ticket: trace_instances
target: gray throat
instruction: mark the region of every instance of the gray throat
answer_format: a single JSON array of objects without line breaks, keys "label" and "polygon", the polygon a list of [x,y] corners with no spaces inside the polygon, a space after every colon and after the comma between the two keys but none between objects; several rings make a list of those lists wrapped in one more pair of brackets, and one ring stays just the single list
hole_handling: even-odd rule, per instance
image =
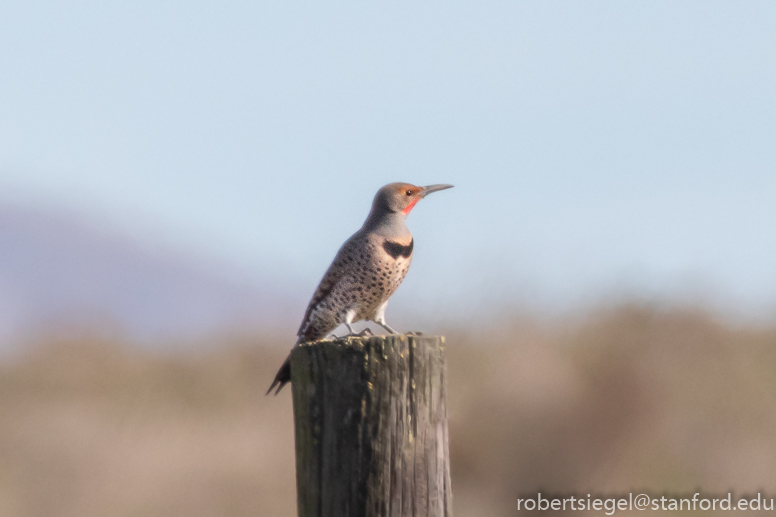
[{"label": "gray throat", "polygon": [[392,241],[398,240],[402,241],[413,238],[406,224],[406,214],[399,212],[394,212],[387,210],[376,210],[372,209],[362,228],[362,232],[367,233],[371,233],[385,238]]}]

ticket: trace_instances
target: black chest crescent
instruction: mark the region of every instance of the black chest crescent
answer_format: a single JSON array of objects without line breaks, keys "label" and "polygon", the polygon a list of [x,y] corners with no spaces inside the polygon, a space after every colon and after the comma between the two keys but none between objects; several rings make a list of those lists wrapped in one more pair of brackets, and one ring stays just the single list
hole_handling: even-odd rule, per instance
[{"label": "black chest crescent", "polygon": [[409,258],[412,253],[414,245],[414,238],[408,245],[404,245],[394,242],[386,240],[383,244],[384,249],[392,258],[397,259],[400,257]]}]

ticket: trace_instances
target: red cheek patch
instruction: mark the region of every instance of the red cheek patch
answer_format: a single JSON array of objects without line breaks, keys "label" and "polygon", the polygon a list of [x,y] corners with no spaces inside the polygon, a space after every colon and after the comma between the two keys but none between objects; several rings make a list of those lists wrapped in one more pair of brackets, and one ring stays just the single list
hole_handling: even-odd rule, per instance
[{"label": "red cheek patch", "polygon": [[401,211],[405,214],[408,214],[412,209],[415,205],[417,203],[418,199],[416,198],[405,208]]}]

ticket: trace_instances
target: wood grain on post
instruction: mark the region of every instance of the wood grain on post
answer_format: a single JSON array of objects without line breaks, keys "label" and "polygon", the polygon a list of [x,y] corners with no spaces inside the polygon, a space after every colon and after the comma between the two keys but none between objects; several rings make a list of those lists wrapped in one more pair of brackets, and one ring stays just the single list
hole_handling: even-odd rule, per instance
[{"label": "wood grain on post", "polygon": [[295,424],[298,515],[302,517],[446,517],[451,515],[451,491],[449,461],[444,352],[444,338],[435,336],[389,335],[323,341],[296,347],[291,353],[291,370]]}]

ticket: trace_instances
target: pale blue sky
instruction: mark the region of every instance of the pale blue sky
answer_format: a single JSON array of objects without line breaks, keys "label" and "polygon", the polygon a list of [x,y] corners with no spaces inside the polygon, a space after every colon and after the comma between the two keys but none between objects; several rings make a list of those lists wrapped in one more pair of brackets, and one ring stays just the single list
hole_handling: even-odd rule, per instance
[{"label": "pale blue sky", "polygon": [[270,275],[311,291],[342,241],[361,225],[377,187],[392,181],[455,184],[457,188],[431,196],[414,210],[408,222],[417,239],[414,268],[396,298],[444,304],[455,294],[466,293],[464,305],[507,294],[520,301],[561,304],[620,291],[668,296],[699,290],[741,307],[760,307],[776,301],[776,11],[774,2],[455,2],[325,3],[291,2],[38,2],[5,0],[0,9],[0,197],[18,202],[73,207],[96,221],[175,247],[230,262],[258,278]]}]

